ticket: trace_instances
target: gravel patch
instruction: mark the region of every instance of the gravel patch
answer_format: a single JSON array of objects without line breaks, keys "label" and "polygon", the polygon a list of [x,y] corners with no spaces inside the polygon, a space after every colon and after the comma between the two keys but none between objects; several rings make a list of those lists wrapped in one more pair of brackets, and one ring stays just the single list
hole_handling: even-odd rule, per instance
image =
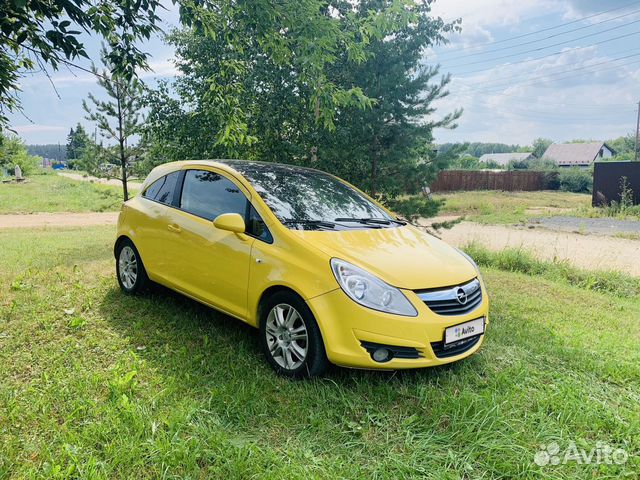
[{"label": "gravel patch", "polygon": [[551,230],[580,233],[583,234],[608,235],[614,235],[624,233],[640,234],[640,221],[628,220],[622,220],[606,218],[585,218],[566,216],[554,216],[550,217],[535,218],[530,220],[531,225],[539,226]]}]

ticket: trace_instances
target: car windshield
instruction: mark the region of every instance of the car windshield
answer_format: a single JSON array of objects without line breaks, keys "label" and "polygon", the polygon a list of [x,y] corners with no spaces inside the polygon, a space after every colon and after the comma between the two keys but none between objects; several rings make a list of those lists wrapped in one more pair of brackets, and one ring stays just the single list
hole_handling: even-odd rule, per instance
[{"label": "car windshield", "polygon": [[293,229],[310,229],[385,228],[401,224],[369,199],[353,188],[332,176],[316,170],[278,164],[272,165],[254,162],[233,162],[232,166],[248,180],[282,223]]}]

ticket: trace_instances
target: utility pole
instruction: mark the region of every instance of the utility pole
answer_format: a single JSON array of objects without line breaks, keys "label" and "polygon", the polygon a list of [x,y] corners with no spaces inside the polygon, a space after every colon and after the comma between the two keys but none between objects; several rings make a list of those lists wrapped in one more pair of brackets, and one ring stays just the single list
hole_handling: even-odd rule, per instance
[{"label": "utility pole", "polygon": [[638,157],[639,153],[638,154],[640,135],[640,100],[638,103],[637,128],[636,126],[635,152],[635,161],[638,161]]}]

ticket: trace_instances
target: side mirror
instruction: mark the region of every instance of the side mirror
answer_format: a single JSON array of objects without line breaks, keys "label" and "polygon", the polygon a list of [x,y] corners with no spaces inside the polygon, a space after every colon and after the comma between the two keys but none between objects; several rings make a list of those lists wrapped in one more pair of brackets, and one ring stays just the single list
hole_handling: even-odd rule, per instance
[{"label": "side mirror", "polygon": [[214,219],[213,223],[215,227],[221,230],[229,231],[234,233],[241,234],[245,232],[246,228],[244,220],[242,216],[236,213],[226,213],[220,215]]}]

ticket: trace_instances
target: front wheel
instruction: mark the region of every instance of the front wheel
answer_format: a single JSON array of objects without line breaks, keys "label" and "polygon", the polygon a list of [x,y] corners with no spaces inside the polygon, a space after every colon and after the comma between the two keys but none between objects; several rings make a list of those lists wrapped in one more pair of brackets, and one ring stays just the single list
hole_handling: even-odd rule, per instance
[{"label": "front wheel", "polygon": [[304,301],[298,296],[292,292],[282,291],[273,295],[266,303],[260,323],[260,336],[263,350],[267,360],[278,373],[291,378],[322,376],[328,365],[321,333],[313,315]]},{"label": "front wheel", "polygon": [[140,293],[148,287],[149,281],[147,274],[139,254],[133,243],[129,239],[125,239],[120,242],[116,252],[116,271],[118,282],[121,288],[125,293],[130,294]]}]

